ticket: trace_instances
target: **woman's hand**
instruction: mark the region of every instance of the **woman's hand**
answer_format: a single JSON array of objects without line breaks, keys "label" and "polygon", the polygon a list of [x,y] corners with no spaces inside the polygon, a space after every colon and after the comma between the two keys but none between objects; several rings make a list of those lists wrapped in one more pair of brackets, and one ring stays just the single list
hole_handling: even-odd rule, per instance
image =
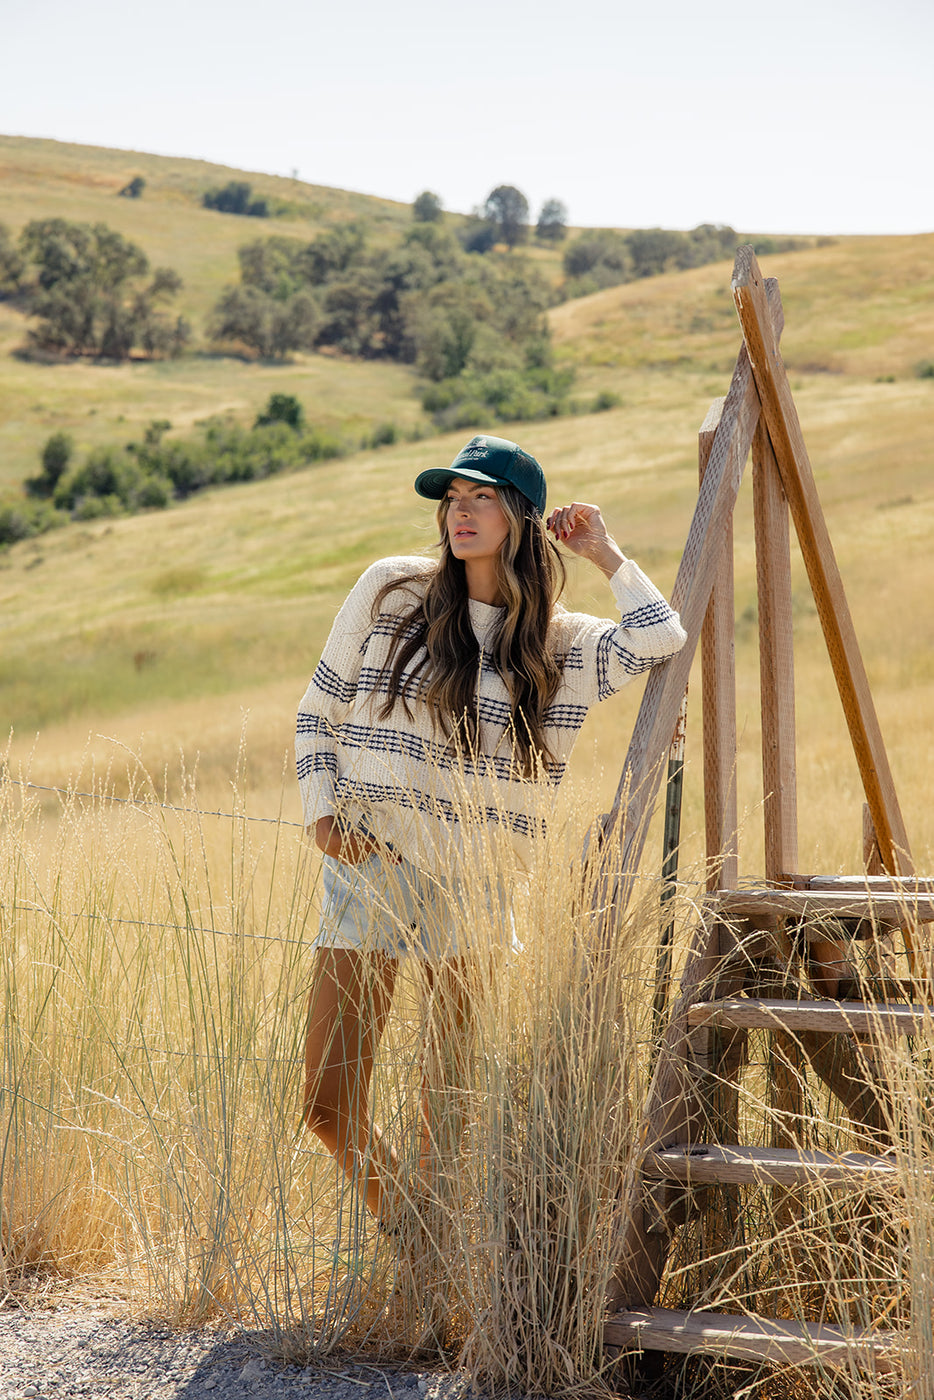
[{"label": "woman's hand", "polygon": [[575,554],[589,559],[611,578],[626,558],[608,532],[599,507],[593,504],[574,502],[566,506],[553,510],[547,521],[547,527],[558,542],[563,544]]},{"label": "woman's hand", "polygon": [[313,834],[315,843],[322,852],[348,865],[357,865],[371,855],[376,854],[397,865],[401,858],[387,846],[360,832],[343,832],[335,816],[325,816],[317,820]]}]

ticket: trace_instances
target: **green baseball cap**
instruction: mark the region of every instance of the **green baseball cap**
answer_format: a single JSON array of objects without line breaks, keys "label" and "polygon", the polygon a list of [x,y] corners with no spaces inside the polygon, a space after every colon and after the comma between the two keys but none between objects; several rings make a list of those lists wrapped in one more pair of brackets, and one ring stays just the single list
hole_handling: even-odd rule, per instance
[{"label": "green baseball cap", "polygon": [[511,484],[543,515],[546,501],[546,483],[543,471],[537,460],[514,442],[489,435],[477,435],[457,455],[449,468],[432,468],[420,473],[415,482],[415,490],[427,499],[441,500],[454,477],[495,485]]}]

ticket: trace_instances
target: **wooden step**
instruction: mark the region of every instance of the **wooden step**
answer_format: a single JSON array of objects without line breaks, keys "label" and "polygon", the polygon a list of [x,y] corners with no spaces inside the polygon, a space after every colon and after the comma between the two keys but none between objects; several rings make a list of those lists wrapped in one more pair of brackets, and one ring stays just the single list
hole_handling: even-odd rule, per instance
[{"label": "wooden step", "polygon": [[853,920],[870,922],[880,929],[896,929],[905,925],[934,922],[934,896],[927,894],[902,894],[889,891],[877,893],[854,889],[790,889],[770,887],[718,891],[708,897],[710,904],[725,915],[736,917],[753,917],[767,915],[801,921]]},{"label": "wooden step", "polygon": [[910,901],[919,896],[934,896],[934,878],[918,876],[897,877],[886,875],[873,876],[859,874],[846,876],[814,875],[806,877],[796,876],[789,877],[793,887],[825,892],[842,891],[867,893],[871,895],[891,893]]},{"label": "wooden step", "polygon": [[819,1000],[799,1001],[737,997],[695,1003],[688,1008],[688,1021],[691,1026],[712,1026],[728,1029],[752,1029],[783,1030],[791,1032],[816,1031],[862,1035],[914,1035],[926,1029],[930,1035],[934,1030],[934,1007],[912,1004]]},{"label": "wooden step", "polygon": [[758,1184],[768,1186],[821,1185],[827,1188],[863,1188],[888,1186],[896,1174],[896,1164],[891,1157],[859,1152],[835,1154],[792,1148],[753,1147],[712,1143],[708,1144],[684,1144],[648,1152],[643,1160],[643,1172],[646,1177],[673,1180],[686,1185],[704,1185],[714,1183]]},{"label": "wooden step", "polygon": [[845,1329],[836,1325],[794,1322],[789,1320],[647,1307],[624,1310],[608,1318],[604,1325],[604,1344],[613,1346],[684,1353],[702,1352],[723,1357],[797,1366],[824,1364],[844,1366],[857,1359],[865,1368],[884,1374],[895,1370],[894,1358],[905,1345],[905,1338],[897,1332]]}]

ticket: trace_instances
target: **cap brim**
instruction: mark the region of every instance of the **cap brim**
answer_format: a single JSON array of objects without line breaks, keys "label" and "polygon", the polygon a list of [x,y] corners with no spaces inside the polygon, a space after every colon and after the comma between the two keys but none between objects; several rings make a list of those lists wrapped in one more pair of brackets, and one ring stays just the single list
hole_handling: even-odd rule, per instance
[{"label": "cap brim", "polygon": [[457,470],[436,468],[424,471],[415,479],[415,489],[417,493],[429,499],[440,500],[453,479],[458,478],[501,487],[504,483],[500,480],[478,471],[458,466]]}]

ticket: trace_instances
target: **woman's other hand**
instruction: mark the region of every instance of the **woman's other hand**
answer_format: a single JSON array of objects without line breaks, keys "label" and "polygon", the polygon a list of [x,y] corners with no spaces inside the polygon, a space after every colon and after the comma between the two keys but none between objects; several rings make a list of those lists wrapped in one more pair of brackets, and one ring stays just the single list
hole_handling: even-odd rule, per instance
[{"label": "woman's other hand", "polygon": [[589,559],[610,578],[624,561],[625,557],[608,532],[599,507],[594,504],[573,502],[568,505],[552,511],[547,522],[547,527],[558,542],[563,544],[575,554]]},{"label": "woman's other hand", "polygon": [[360,832],[343,832],[336,818],[332,815],[319,818],[313,830],[308,827],[308,834],[313,836],[315,843],[322,852],[348,865],[357,865],[371,855],[376,854],[393,863],[398,863],[400,858],[391,848]]}]

